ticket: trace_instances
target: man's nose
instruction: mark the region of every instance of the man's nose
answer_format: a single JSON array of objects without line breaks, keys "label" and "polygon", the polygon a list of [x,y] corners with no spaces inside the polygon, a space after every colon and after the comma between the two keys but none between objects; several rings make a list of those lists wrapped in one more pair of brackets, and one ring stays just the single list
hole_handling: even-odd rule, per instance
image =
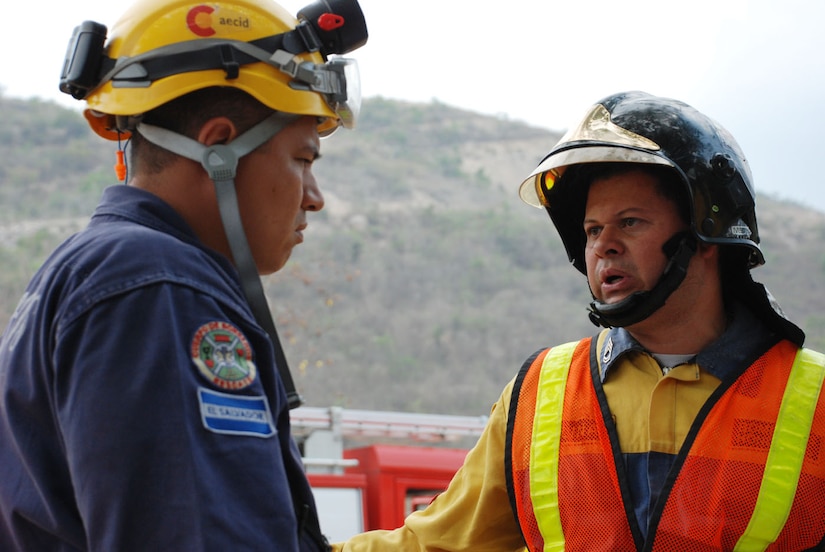
[{"label": "man's nose", "polygon": [[313,175],[310,182],[305,183],[304,191],[304,195],[302,207],[307,211],[319,211],[324,208],[325,200],[316,180]]},{"label": "man's nose", "polygon": [[624,250],[620,235],[620,230],[612,225],[606,225],[601,230],[593,245],[594,252],[598,255],[602,257],[619,254]]}]

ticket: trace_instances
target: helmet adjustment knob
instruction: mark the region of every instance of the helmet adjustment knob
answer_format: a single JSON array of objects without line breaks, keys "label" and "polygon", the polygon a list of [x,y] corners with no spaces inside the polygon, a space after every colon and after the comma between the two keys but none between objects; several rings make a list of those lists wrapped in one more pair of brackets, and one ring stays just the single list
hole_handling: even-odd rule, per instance
[{"label": "helmet adjustment knob", "polygon": [[708,217],[703,220],[701,224],[702,233],[706,235],[713,235],[713,231],[715,226],[715,222],[712,218]]},{"label": "helmet adjustment knob", "polygon": [[712,158],[710,163],[713,172],[717,179],[723,182],[728,182],[734,177],[736,170],[729,155],[721,153],[717,153]]}]

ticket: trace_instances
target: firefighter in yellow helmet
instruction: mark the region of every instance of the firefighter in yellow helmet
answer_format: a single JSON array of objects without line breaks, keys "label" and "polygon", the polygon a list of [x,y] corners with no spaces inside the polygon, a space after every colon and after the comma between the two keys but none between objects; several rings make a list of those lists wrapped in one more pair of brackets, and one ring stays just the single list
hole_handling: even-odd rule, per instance
[{"label": "firefighter in yellow helmet", "polygon": [[327,550],[310,489],[289,429],[289,409],[299,403],[258,276],[279,270],[303,238],[308,213],[320,210],[325,202],[311,169],[320,152],[320,137],[355,124],[360,102],[356,62],[341,56],[367,42],[366,24],[357,0],[319,0],[292,16],[271,0],[138,0],[111,29],[89,20],[77,27],[69,43],[60,82],[61,90],[86,103],[85,117],[98,135],[118,142],[129,158],[120,167],[127,184],[108,187],[87,228],[60,245],[31,281],[0,341],[0,550]]},{"label": "firefighter in yellow helmet", "polygon": [[588,315],[602,330],[579,341],[541,348],[526,361],[495,403],[485,430],[448,487],[425,510],[411,514],[400,529],[359,534],[333,548],[342,552],[575,551],[825,551],[825,392],[825,355],[803,348],[804,332],[783,315],[765,288],[751,278],[750,270],[764,263],[755,213],[755,196],[747,160],[731,135],[715,121],[681,101],[633,91],[614,94],[596,102],[552,149],[518,189],[523,201],[547,210],[575,269],[585,275],[592,294]]}]

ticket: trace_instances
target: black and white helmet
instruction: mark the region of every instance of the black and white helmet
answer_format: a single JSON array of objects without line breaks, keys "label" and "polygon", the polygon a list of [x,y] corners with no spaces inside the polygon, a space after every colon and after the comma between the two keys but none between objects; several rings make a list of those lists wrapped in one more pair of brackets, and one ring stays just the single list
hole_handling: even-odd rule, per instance
[{"label": "black and white helmet", "polygon": [[608,96],[592,107],[578,126],[570,130],[551,150],[520,187],[520,197],[528,204],[546,208],[559,232],[571,261],[578,270],[585,273],[581,221],[578,216],[583,206],[572,206],[569,201],[583,198],[582,194],[569,193],[578,184],[574,179],[563,179],[567,168],[577,164],[611,162],[650,164],[671,167],[681,177],[692,203],[690,207],[691,229],[699,240],[722,245],[736,245],[748,248],[747,264],[749,268],[765,263],[760,247],[755,210],[755,195],[749,166],[740,148],[728,131],[711,119],[683,102],[654,96],[641,92],[625,92]]},{"label": "black and white helmet", "polygon": [[691,228],[684,236],[674,236],[665,251],[671,262],[654,289],[636,293],[617,304],[609,305],[595,301],[590,305],[590,317],[595,324],[605,326],[628,326],[644,319],[663,305],[669,295],[680,285],[698,241],[722,246],[723,258],[728,260],[723,276],[723,284],[748,305],[764,320],[782,334],[801,346],[805,334],[787,319],[766,288],[752,280],[749,269],[764,264],[755,211],[755,195],[750,168],[743,152],[729,132],[715,121],[683,102],[632,90],[608,96],[592,106],[580,123],[565,134],[520,186],[519,195],[528,204],[546,209],[559,233],[571,262],[577,270],[585,274],[583,219],[589,181],[580,166],[597,163],[631,163],[671,168],[684,187],[679,195],[688,205],[682,206]]}]

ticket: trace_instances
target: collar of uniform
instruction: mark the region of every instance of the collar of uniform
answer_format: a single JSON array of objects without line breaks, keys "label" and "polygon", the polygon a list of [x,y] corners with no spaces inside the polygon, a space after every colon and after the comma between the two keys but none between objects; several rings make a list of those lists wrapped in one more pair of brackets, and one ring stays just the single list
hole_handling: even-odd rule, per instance
[{"label": "collar of uniform", "polygon": [[92,217],[91,224],[97,224],[106,220],[110,217],[116,217],[131,220],[145,226],[151,227],[176,236],[180,239],[190,242],[198,242],[195,234],[179,213],[156,195],[142,189],[120,184],[108,187],[104,190],[102,198]]},{"label": "collar of uniform", "polygon": [[601,346],[598,357],[599,362],[601,369],[600,371],[602,384],[612,368],[618,360],[628,353],[633,351],[646,353],[645,349],[632,337],[628,331],[620,327],[615,327],[605,331],[602,339],[600,339]]},{"label": "collar of uniform", "polygon": [[[697,354],[695,362],[704,370],[723,381],[736,377],[769,348],[779,341],[779,337],[764,324],[746,307],[738,302],[733,305],[730,323],[725,331],[719,338]],[[610,371],[623,356],[633,351],[649,354],[624,328],[610,328],[600,340],[599,358],[601,378],[603,383]]]},{"label": "collar of uniform", "polygon": [[104,190],[102,198],[91,218],[90,225],[102,224],[113,219],[124,219],[165,233],[174,236],[178,239],[201,249],[228,271],[235,272],[235,268],[227,258],[202,243],[193,230],[180,214],[170,205],[156,195],[144,190],[126,185],[120,184],[111,186]]}]

